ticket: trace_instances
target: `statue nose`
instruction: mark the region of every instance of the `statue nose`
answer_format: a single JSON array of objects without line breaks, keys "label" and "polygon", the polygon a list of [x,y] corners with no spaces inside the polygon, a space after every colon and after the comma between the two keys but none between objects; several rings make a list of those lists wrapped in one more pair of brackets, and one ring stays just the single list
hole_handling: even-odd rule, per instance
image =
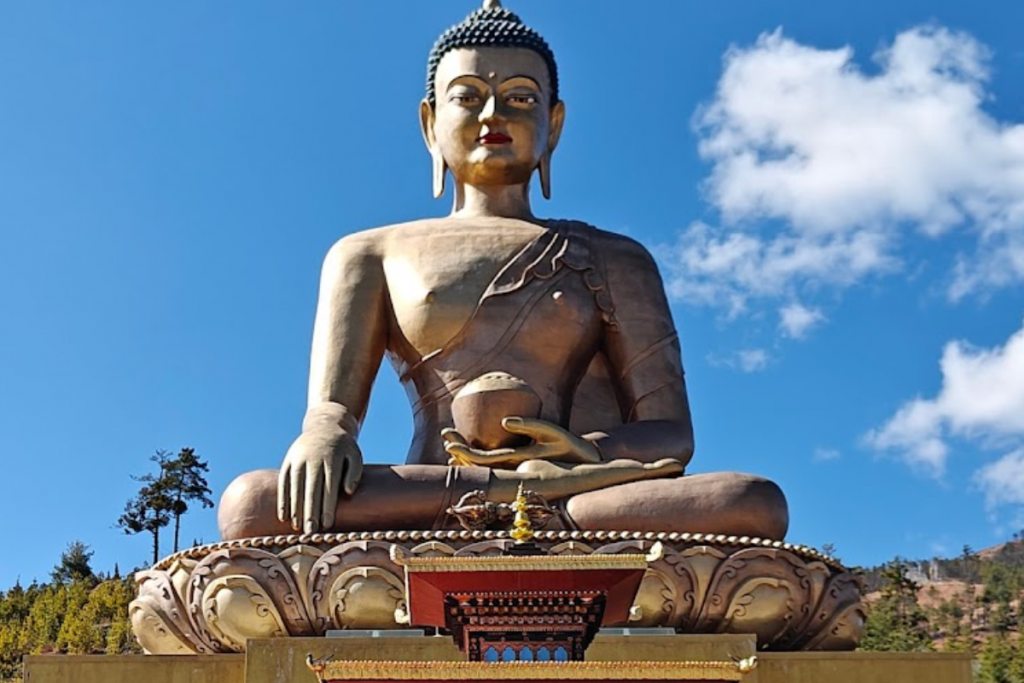
[{"label": "statue nose", "polygon": [[499,98],[495,96],[487,97],[479,116],[481,123],[486,123],[495,120],[503,120],[504,117],[500,107]]}]

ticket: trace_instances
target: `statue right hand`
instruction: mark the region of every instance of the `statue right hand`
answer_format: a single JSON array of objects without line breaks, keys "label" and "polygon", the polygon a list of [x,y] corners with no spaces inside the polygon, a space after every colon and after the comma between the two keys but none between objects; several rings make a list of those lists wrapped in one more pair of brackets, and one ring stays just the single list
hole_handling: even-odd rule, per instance
[{"label": "statue right hand", "polygon": [[340,491],[350,496],[355,492],[362,475],[363,459],[355,439],[342,429],[335,426],[318,425],[314,428],[303,431],[288,450],[279,474],[278,487],[278,518],[291,525],[294,530],[309,533],[329,530],[334,524]]}]

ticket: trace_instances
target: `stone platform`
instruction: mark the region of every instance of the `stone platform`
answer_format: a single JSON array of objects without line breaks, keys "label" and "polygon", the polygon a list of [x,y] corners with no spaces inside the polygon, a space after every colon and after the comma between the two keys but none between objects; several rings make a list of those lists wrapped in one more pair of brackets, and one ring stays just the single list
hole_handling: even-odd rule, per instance
[{"label": "stone platform", "polygon": [[[221,683],[316,683],[316,676],[309,670],[305,659],[310,655],[317,659],[332,656],[335,660],[452,663],[464,662],[465,657],[449,638],[423,637],[419,638],[299,638],[250,641],[246,654],[207,655],[191,657],[155,656],[33,656],[26,658],[27,680],[33,683],[138,683],[194,683],[202,681]],[[971,658],[965,653],[759,652],[755,669],[741,679],[746,683],[965,683],[971,682]],[[723,661],[748,657],[756,653],[753,636],[727,635],[625,636],[598,635],[588,652],[588,662],[638,662]],[[404,680],[397,677],[402,667],[395,667],[396,680]]]},{"label": "stone platform", "polygon": [[[482,556],[502,554],[513,542],[504,531],[397,531],[279,536],[241,540],[196,547],[167,558],[152,569],[136,574],[140,595],[130,606],[134,630],[147,653],[188,655],[244,652],[249,639],[320,636],[333,629],[399,629],[401,616],[407,611],[404,569],[392,560],[390,549],[396,544],[409,556]],[[680,633],[754,634],[760,651],[853,650],[859,638],[864,618],[857,578],[836,561],[812,549],[783,542],[744,537],[678,533],[540,531],[534,539],[547,554],[563,556],[646,552],[659,540],[665,548],[662,557],[648,565],[629,625],[636,627],[669,627]]]}]

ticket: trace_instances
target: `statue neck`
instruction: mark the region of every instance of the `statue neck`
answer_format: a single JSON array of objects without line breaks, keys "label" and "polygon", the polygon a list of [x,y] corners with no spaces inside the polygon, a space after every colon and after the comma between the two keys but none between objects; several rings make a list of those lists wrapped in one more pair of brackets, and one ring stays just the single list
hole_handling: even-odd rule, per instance
[{"label": "statue neck", "polygon": [[517,185],[475,187],[456,181],[452,216],[461,217],[499,217],[529,220],[533,219],[529,198],[529,183]]}]

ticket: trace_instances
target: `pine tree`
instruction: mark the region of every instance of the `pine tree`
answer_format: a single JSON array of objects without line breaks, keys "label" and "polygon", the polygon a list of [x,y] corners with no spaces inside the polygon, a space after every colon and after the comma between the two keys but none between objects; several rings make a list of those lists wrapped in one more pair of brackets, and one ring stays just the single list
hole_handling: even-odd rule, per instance
[{"label": "pine tree", "polygon": [[884,566],[880,573],[883,583],[880,599],[870,606],[865,624],[865,629],[860,649],[872,651],[902,651],[906,652],[926,650],[932,648],[926,614],[917,601],[917,585],[906,576],[907,564],[898,558]]},{"label": "pine tree", "polygon": [[78,581],[96,582],[96,577],[90,565],[90,561],[94,553],[89,550],[89,546],[79,541],[74,541],[68,544],[67,548],[62,554],[60,562],[51,572],[51,581],[56,584],[69,584]]},{"label": "pine tree", "polygon": [[987,638],[979,654],[979,667],[976,678],[979,683],[1016,683],[1016,679],[1012,678],[1010,669],[1014,658],[1015,649],[1005,634],[1000,634]]},{"label": "pine tree", "polygon": [[174,522],[173,552],[179,551],[179,538],[181,517],[188,511],[190,503],[199,503],[204,508],[211,508],[215,505],[210,497],[211,491],[204,476],[208,469],[208,464],[200,459],[193,448],[184,447],[174,459],[168,458],[162,461],[163,476],[167,493],[171,501],[171,512]]},{"label": "pine tree", "polygon": [[128,615],[129,604],[134,597],[134,590],[128,582],[109,580],[98,585],[83,596],[75,596],[68,600],[78,607],[67,615],[58,634],[57,646],[60,651],[72,654],[117,654],[131,650],[131,642],[126,637],[130,630]]},{"label": "pine tree", "polygon": [[181,519],[193,503],[199,503],[205,508],[211,508],[214,504],[210,497],[211,491],[204,475],[208,470],[208,464],[197,456],[194,449],[185,447],[175,457],[165,450],[159,450],[149,459],[157,465],[158,473],[132,477],[143,484],[138,493],[126,503],[125,509],[115,525],[129,534],[150,533],[153,537],[153,564],[160,559],[160,530],[174,521],[173,551],[178,552]]},{"label": "pine tree", "polygon": [[968,583],[976,583],[978,578],[976,566],[977,562],[974,551],[971,546],[965,544],[962,549],[960,559],[964,580]]},{"label": "pine tree", "polygon": [[140,481],[146,482],[135,496],[126,503],[124,511],[117,521],[116,526],[128,534],[150,533],[153,538],[153,565],[159,561],[160,551],[160,530],[168,525],[171,519],[171,501],[159,479],[151,478],[139,478]]}]

